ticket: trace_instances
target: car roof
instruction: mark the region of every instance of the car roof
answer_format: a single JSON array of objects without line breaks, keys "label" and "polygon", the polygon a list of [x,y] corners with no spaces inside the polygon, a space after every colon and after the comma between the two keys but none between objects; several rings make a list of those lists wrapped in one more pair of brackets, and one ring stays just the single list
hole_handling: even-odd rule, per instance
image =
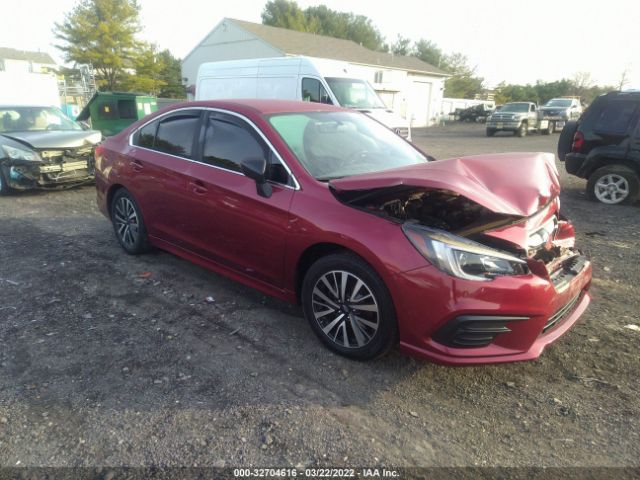
[{"label": "car roof", "polygon": [[245,113],[249,111],[262,115],[267,115],[283,113],[306,112],[333,111],[342,111],[349,110],[343,108],[330,105],[313,102],[267,99],[232,99],[228,100],[213,100],[184,102],[171,105],[170,110],[178,108],[193,107],[202,107],[217,108],[235,111],[239,113]]}]

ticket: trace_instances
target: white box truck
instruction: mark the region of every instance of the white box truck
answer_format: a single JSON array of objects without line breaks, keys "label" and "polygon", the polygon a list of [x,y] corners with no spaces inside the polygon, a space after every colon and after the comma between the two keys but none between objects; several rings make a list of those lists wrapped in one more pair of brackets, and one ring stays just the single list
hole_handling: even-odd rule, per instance
[{"label": "white box truck", "polygon": [[300,56],[210,62],[204,63],[199,68],[196,84],[195,99],[200,100],[253,98],[298,100],[332,104],[361,111],[387,126],[406,139],[411,140],[410,123],[385,106],[383,102],[369,83],[350,74],[350,65],[345,62]]}]

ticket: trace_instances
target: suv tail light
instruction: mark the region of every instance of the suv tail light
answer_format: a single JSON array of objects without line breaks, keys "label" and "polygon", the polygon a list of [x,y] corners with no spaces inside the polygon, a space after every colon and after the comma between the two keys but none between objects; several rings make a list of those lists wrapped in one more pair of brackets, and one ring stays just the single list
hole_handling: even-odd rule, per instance
[{"label": "suv tail light", "polygon": [[579,152],[582,148],[584,144],[584,134],[580,131],[576,131],[573,138],[572,148],[571,151],[575,153]]}]

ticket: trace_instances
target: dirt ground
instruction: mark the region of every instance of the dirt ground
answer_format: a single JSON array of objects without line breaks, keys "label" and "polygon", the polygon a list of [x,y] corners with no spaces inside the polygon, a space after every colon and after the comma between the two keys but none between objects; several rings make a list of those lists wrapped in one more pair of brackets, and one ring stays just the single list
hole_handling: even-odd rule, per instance
[{"label": "dirt ground", "polygon": [[[593,303],[578,324],[537,361],[507,365],[452,368],[415,360],[395,352],[370,364],[354,362],[332,354],[316,340],[298,307],[290,306],[161,251],[138,257],[127,256],[118,246],[108,221],[97,211],[93,186],[58,192],[18,194],[0,199],[0,466],[290,466],[367,466],[640,467],[639,331],[625,326],[640,325],[640,269],[640,205],[612,207],[585,200],[584,181],[567,176],[561,163],[563,213],[574,221],[579,244],[594,262]],[[414,132],[414,141],[437,158],[488,152],[521,151],[555,151],[558,135],[485,138],[482,125],[450,125]]]}]

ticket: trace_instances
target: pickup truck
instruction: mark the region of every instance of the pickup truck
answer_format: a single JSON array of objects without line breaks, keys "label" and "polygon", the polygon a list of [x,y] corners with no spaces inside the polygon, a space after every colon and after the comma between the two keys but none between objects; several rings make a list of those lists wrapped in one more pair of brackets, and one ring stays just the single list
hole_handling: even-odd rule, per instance
[{"label": "pickup truck", "polygon": [[536,104],[532,102],[511,102],[505,104],[500,110],[493,113],[488,119],[486,125],[486,135],[490,137],[500,131],[510,131],[520,137],[526,136],[529,132],[534,131],[544,134],[552,133],[550,130],[550,123],[547,119],[543,117]]},{"label": "pickup truck", "polygon": [[540,111],[542,112],[543,118],[549,120],[550,124],[550,133],[562,130],[566,122],[570,120],[577,120],[580,116],[582,114],[583,108],[579,99],[570,97],[566,98],[554,98],[548,101],[544,106],[540,107]]}]

